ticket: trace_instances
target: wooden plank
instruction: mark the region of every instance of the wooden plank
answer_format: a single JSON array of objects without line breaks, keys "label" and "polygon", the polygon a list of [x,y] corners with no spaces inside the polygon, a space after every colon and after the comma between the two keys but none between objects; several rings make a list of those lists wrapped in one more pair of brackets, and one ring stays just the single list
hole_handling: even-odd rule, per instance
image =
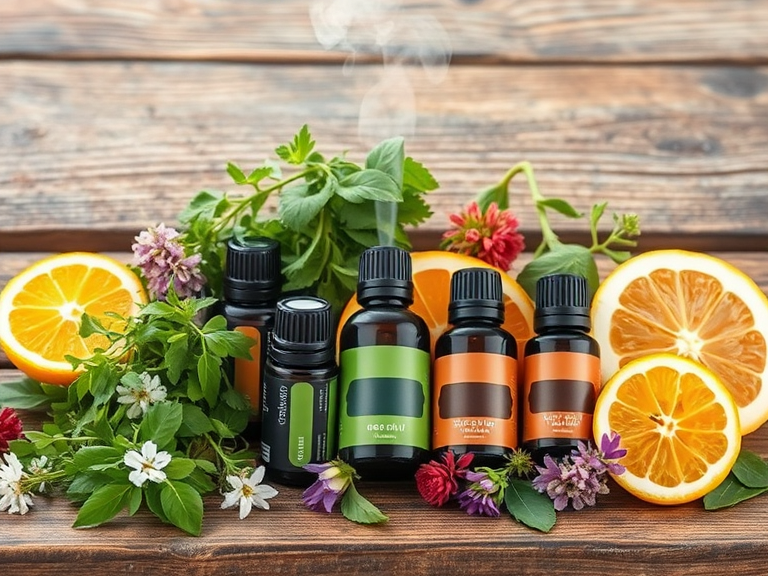
[{"label": "wooden plank", "polygon": [[[415,90],[415,108],[398,107],[396,119],[416,111],[416,133],[407,138],[407,152],[433,170],[443,188],[429,197],[435,214],[424,229],[435,235],[445,228],[448,214],[457,210],[476,192],[496,182],[518,160],[529,159],[536,169],[543,194],[566,198],[584,212],[596,201],[609,200],[609,210],[639,213],[646,239],[659,235],[671,243],[693,238],[699,249],[761,249],[767,245],[768,183],[768,68],[551,66],[518,68],[452,67],[441,85],[430,85],[421,69],[404,69]],[[338,66],[270,66],[176,63],[60,63],[19,61],[0,63],[0,250],[59,250],[62,234],[70,230],[98,232],[125,239],[150,224],[172,221],[196,191],[207,187],[237,192],[223,169],[228,159],[250,168],[258,164],[307,121],[314,130],[320,150],[331,156],[348,149],[350,158],[359,161],[375,138],[361,139],[357,133],[360,104],[370,87],[383,78],[381,66],[359,66],[350,77]],[[532,234],[539,226],[523,181],[515,185],[512,200],[524,231]],[[585,234],[587,223],[554,217],[556,230],[568,234]]]},{"label": "wooden plank", "polygon": [[[249,60],[254,61],[344,61],[353,49],[359,58],[381,58],[383,38],[388,38],[388,55],[404,56],[403,46],[410,46],[407,58],[416,58],[418,50],[442,49],[447,37],[457,61],[481,59],[496,62],[673,62],[768,62],[768,0],[732,0],[716,3],[698,0],[671,3],[660,0],[617,2],[598,0],[587,2],[548,0],[428,1],[408,0],[375,3],[289,0],[279,2],[230,0],[204,3],[188,0],[159,0],[150,3],[127,0],[36,0],[4,0],[0,5],[0,56],[14,57]],[[309,14],[313,8],[325,13],[325,22],[347,24],[345,42],[325,53],[316,37]],[[333,46],[334,31],[325,26],[324,38]]]}]

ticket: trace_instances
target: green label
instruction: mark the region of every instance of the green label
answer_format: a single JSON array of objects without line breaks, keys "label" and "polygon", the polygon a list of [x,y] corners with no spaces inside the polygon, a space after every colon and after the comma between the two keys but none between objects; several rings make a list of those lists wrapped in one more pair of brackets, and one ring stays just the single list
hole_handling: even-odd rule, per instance
[{"label": "green label", "polygon": [[311,462],[312,452],[313,416],[313,386],[305,381],[292,385],[290,392],[290,411],[289,460],[294,466],[301,467]]},{"label": "green label", "polygon": [[407,445],[429,450],[430,429],[429,414],[429,380],[430,358],[429,353],[412,347],[376,345],[343,350],[340,355],[341,377],[341,396],[339,420],[339,448],[364,445]]}]

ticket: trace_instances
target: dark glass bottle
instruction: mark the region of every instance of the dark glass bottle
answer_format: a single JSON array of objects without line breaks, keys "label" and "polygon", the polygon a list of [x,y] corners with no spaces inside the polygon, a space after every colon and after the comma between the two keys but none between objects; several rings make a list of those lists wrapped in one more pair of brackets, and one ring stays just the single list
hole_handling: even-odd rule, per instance
[{"label": "dark glass bottle", "polygon": [[428,459],[430,446],[430,333],[425,321],[407,308],[413,302],[413,290],[410,253],[395,247],[374,247],[365,251],[360,259],[357,298],[363,308],[351,316],[343,327],[340,338],[340,377],[339,456],[354,467],[364,479],[402,479],[411,477],[421,463]]},{"label": "dark glass bottle", "polygon": [[268,335],[274,324],[276,302],[281,292],[281,260],[279,243],[272,239],[257,237],[245,239],[232,239],[228,241],[223,282],[223,298],[219,310],[226,319],[228,328],[242,332],[256,341],[250,350],[253,360],[232,359],[227,369],[235,388],[248,397],[252,408],[251,424],[244,435],[252,441],[258,433],[258,423],[261,418],[261,392]]},{"label": "dark glass bottle", "polygon": [[534,329],[538,335],[529,340],[525,347],[522,413],[523,423],[523,447],[531,452],[539,463],[547,453],[556,458],[566,455],[576,448],[578,441],[592,441],[592,418],[601,380],[599,344],[588,334],[591,326],[589,312],[589,289],[585,277],[569,274],[553,274],[539,279],[536,286],[536,308],[534,314]]},{"label": "dark glass bottle", "polygon": [[334,336],[330,303],[320,298],[296,296],[278,301],[274,330],[270,336],[264,373],[261,448],[267,476],[274,481],[289,485],[308,486],[317,477],[303,469],[306,464],[325,462],[336,456],[337,367],[335,359]]},{"label": "dark glass bottle", "polygon": [[433,377],[433,449],[439,453],[450,450],[459,455],[469,452],[474,453],[473,466],[501,467],[505,461],[504,457],[517,447],[518,425],[517,410],[517,344],[515,338],[500,326],[504,321],[503,291],[500,272],[485,268],[471,268],[457,271],[451,278],[451,294],[447,317],[452,327],[439,338],[436,344]]}]

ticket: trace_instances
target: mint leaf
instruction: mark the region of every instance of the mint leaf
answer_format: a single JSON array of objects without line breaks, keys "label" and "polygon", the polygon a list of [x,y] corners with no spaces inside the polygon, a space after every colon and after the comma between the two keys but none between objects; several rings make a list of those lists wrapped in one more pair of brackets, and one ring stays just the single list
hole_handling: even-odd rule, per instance
[{"label": "mint leaf", "polygon": [[404,163],[403,189],[412,189],[421,192],[431,191],[439,188],[439,184],[427,168],[410,157],[406,157]]},{"label": "mint leaf", "polygon": [[768,464],[758,455],[746,449],[742,449],[732,469],[732,473],[742,484],[748,488],[768,488]]},{"label": "mint leaf", "polygon": [[376,524],[385,522],[389,519],[380,510],[358,492],[353,484],[350,484],[341,500],[341,512],[347,519],[360,524]]},{"label": "mint leaf", "polygon": [[312,138],[306,123],[295,136],[292,141],[275,149],[276,154],[285,161],[291,164],[298,165],[303,163],[314,149],[315,142]]},{"label": "mint leaf", "polygon": [[209,221],[226,209],[228,202],[224,193],[219,191],[213,191],[203,190],[198,193],[181,213],[178,220],[183,224],[188,225],[199,220],[204,220]]},{"label": "mint leaf", "polygon": [[109,484],[97,489],[84,503],[80,509],[73,525],[74,528],[88,528],[100,525],[114,518],[129,502],[132,488],[132,484]]},{"label": "mint leaf", "polygon": [[337,181],[332,176],[328,178],[320,191],[312,193],[312,187],[307,184],[300,184],[284,190],[280,195],[278,207],[278,214],[287,227],[298,232],[306,232],[306,227],[322,210],[334,194]]},{"label": "mint leaf", "polygon": [[366,159],[365,167],[368,169],[376,169],[387,174],[392,178],[399,189],[402,189],[404,177],[404,139],[401,137],[395,137],[383,141],[376,145],[369,153]]},{"label": "mint leaf", "polygon": [[181,425],[183,412],[181,404],[174,402],[160,402],[150,406],[145,414],[139,429],[139,435],[142,442],[153,441],[161,449],[165,448],[174,440],[175,436]]},{"label": "mint leaf", "polygon": [[731,507],[741,502],[752,498],[768,491],[768,488],[750,488],[745,486],[738,480],[734,474],[729,473],[725,480],[713,490],[704,496],[703,502],[705,510],[711,511],[724,508]]},{"label": "mint leaf", "polygon": [[553,249],[528,263],[517,276],[517,281],[526,291],[531,298],[535,298],[536,281],[540,278],[553,273],[567,273],[586,276],[592,295],[600,282],[596,264],[589,249],[581,245],[569,244],[558,244]]},{"label": "mint leaf", "polygon": [[532,487],[530,482],[516,478],[511,478],[505,492],[504,498],[507,509],[516,520],[532,528],[545,532],[550,532],[556,521],[556,514],[553,502],[547,495],[540,493]]},{"label": "mint leaf", "polygon": [[552,209],[569,218],[579,218],[583,216],[583,214],[577,211],[571,204],[564,200],[556,198],[552,199],[544,199],[537,202],[537,207],[544,207]]},{"label": "mint leaf", "polygon": [[425,199],[419,196],[408,193],[404,193],[403,198],[403,202],[397,204],[397,216],[400,223],[407,224],[415,226],[428,220],[433,213]]},{"label": "mint leaf", "polygon": [[160,497],[163,513],[169,522],[188,533],[196,536],[200,534],[202,528],[203,504],[200,494],[193,488],[186,483],[170,480],[165,482],[161,490]]},{"label": "mint leaf", "polygon": [[388,174],[376,169],[365,169],[350,174],[339,181],[336,193],[349,202],[359,203],[365,200],[373,200],[391,202],[402,202],[402,191],[393,178]]}]

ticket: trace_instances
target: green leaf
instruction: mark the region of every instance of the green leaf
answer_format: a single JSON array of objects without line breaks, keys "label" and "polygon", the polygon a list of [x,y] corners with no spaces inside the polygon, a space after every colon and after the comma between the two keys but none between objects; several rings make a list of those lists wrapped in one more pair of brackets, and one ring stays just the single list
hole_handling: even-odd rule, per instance
[{"label": "green leaf", "polygon": [[403,198],[403,202],[397,205],[397,215],[398,223],[416,226],[428,220],[433,213],[430,208],[429,205],[423,197],[405,193]]},{"label": "green leaf", "polygon": [[92,466],[97,465],[108,464],[120,461],[124,455],[120,451],[113,447],[109,446],[87,446],[78,450],[75,454],[73,460],[74,465],[79,471],[84,471]]},{"label": "green leaf", "polygon": [[67,495],[70,500],[81,502],[86,500],[98,489],[112,482],[112,478],[103,472],[89,471],[84,473],[79,473],[75,475],[67,490]]},{"label": "green leaf", "polygon": [[517,281],[524,288],[531,298],[535,299],[536,280],[546,275],[558,273],[567,273],[586,276],[592,295],[600,282],[596,264],[588,248],[580,245],[570,244],[558,244],[555,248],[528,263],[517,276]]},{"label": "green leaf", "polygon": [[213,427],[208,417],[201,408],[193,404],[183,403],[182,405],[183,413],[182,422],[177,432],[177,435],[184,438],[200,436],[213,430]]},{"label": "green leaf", "polygon": [[66,400],[67,388],[60,386],[45,385],[26,377],[21,380],[15,381],[0,384],[0,406],[26,410],[33,410],[47,407],[53,402]]},{"label": "green leaf", "polygon": [[340,180],[336,192],[348,202],[359,203],[365,200],[371,200],[391,202],[402,202],[402,191],[393,178],[389,175],[379,170],[373,169],[365,169],[351,174]]},{"label": "green leaf", "polygon": [[608,202],[604,202],[602,203],[594,204],[592,207],[590,217],[590,229],[596,232],[598,223],[602,216],[607,206]]},{"label": "green leaf", "polygon": [[225,317],[221,315],[215,315],[206,322],[202,328],[201,331],[205,334],[226,330],[227,328],[227,321]]},{"label": "green leaf", "polygon": [[278,166],[265,162],[264,165],[256,168],[248,175],[246,181],[247,183],[255,186],[265,178],[280,178],[281,172]]},{"label": "green leaf", "polygon": [[300,184],[284,190],[280,194],[278,208],[278,215],[288,228],[298,232],[307,232],[306,228],[310,223],[322,210],[335,193],[337,181],[333,176],[327,178],[325,184],[318,192],[312,193],[312,187],[307,184]]},{"label": "green leaf", "polygon": [[532,528],[545,532],[550,532],[556,521],[556,514],[553,502],[547,495],[540,493],[534,489],[529,481],[516,478],[511,478],[505,491],[504,498],[507,509],[516,520]]},{"label": "green leaf", "polygon": [[130,494],[128,506],[128,512],[129,516],[135,515],[139,508],[142,502],[143,498],[143,490],[139,487],[133,486]]},{"label": "green leaf", "polygon": [[164,362],[167,369],[167,377],[171,384],[176,384],[178,383],[185,368],[187,368],[188,356],[188,335],[185,333],[179,333],[180,338],[174,339],[166,349]]},{"label": "green leaf", "polygon": [[550,208],[569,218],[580,218],[584,215],[577,211],[571,204],[564,200],[556,198],[551,199],[546,199],[540,200],[536,203],[538,208]]},{"label": "green leaf", "polygon": [[509,208],[508,193],[508,189],[507,184],[499,183],[479,193],[476,197],[477,203],[483,214],[494,201],[500,210],[504,210]]},{"label": "green leaf", "polygon": [[175,436],[181,425],[183,412],[182,404],[175,402],[160,402],[149,406],[139,428],[139,436],[142,442],[153,441],[161,449],[165,448],[174,441]]},{"label": "green leaf", "polygon": [[140,316],[156,316],[170,318],[177,315],[179,311],[168,303],[159,301],[153,301],[143,307],[142,308],[139,313]]},{"label": "green leaf", "polygon": [[202,190],[192,199],[179,216],[179,221],[183,224],[188,225],[200,219],[206,220],[210,220],[226,206],[227,202],[225,194],[219,191],[214,191]]},{"label": "green leaf", "polygon": [[394,137],[383,141],[376,145],[369,153],[366,158],[365,168],[370,169],[376,169],[389,175],[394,181],[399,189],[403,188],[405,155],[404,152],[404,139],[401,137]]},{"label": "green leaf", "polygon": [[312,138],[306,123],[295,136],[292,141],[275,149],[275,153],[283,160],[291,164],[298,165],[303,163],[314,149],[315,142]]},{"label": "green leaf", "polygon": [[203,395],[210,406],[216,406],[221,380],[221,370],[220,372],[221,359],[215,355],[204,353],[199,358],[197,364],[197,373]]},{"label": "green leaf", "polygon": [[203,504],[200,494],[188,484],[175,481],[166,481],[162,487],[160,497],[163,512],[170,523],[190,534],[196,536],[200,534],[202,528]]},{"label": "green leaf", "polygon": [[95,334],[108,335],[110,333],[102,324],[98,319],[88,314],[84,313],[81,316],[81,321],[78,333],[81,337],[86,338]]},{"label": "green leaf", "polygon": [[248,424],[249,417],[251,412],[250,405],[245,406],[244,409],[236,410],[227,405],[228,404],[224,402],[218,404],[211,412],[210,417],[226,426],[227,429],[231,431],[236,435],[242,432]]},{"label": "green leaf", "polygon": [[410,157],[405,157],[404,166],[403,189],[412,189],[421,192],[426,192],[439,188],[439,184],[427,168]]},{"label": "green leaf", "polygon": [[246,177],[244,173],[238,166],[231,162],[228,162],[226,168],[227,173],[231,176],[234,182],[241,185],[246,183]]},{"label": "green leaf", "polygon": [[348,519],[354,522],[362,524],[376,524],[386,522],[389,518],[368,500],[359,493],[353,484],[350,484],[341,500],[341,513]]},{"label": "green leaf", "polygon": [[114,518],[129,502],[132,488],[132,484],[109,484],[97,489],[84,503],[80,509],[73,525],[74,528],[87,528],[97,526]]},{"label": "green leaf", "polygon": [[174,457],[163,470],[168,478],[172,480],[181,480],[187,477],[195,469],[196,465],[194,461],[187,458]]},{"label": "green leaf", "polygon": [[724,481],[704,497],[703,501],[705,510],[711,511],[723,508],[731,507],[741,502],[752,498],[768,491],[768,488],[750,488],[745,486],[730,472]]},{"label": "green leaf", "polygon": [[145,500],[150,511],[161,520],[166,523],[170,523],[163,509],[161,498],[162,489],[166,484],[149,483],[144,490]]},{"label": "green leaf", "polygon": [[740,482],[749,488],[768,488],[768,464],[758,455],[746,449],[742,449],[737,459],[732,468],[732,472]]}]

